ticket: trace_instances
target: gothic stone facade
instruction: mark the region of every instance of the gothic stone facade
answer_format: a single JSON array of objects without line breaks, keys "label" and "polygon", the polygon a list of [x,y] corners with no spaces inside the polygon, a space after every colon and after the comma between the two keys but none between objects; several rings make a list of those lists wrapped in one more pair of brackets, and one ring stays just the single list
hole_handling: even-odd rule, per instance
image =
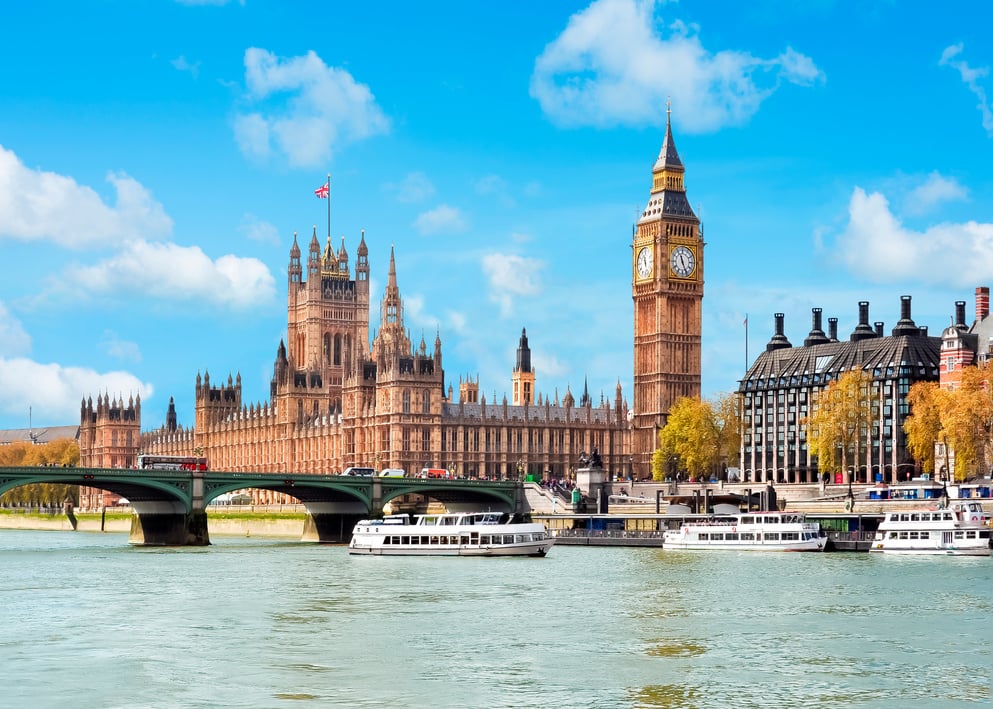
[{"label": "gothic stone facade", "polygon": [[[335,473],[351,466],[393,467],[415,472],[424,467],[444,467],[461,476],[514,479],[521,473],[566,477],[582,452],[597,448],[607,468],[622,475],[630,472],[628,408],[618,384],[613,401],[596,404],[586,391],[578,405],[569,390],[561,400],[534,395],[530,348],[523,332],[512,378],[520,403],[488,402],[479,393],[478,379],[460,380],[458,401],[452,386],[445,383],[440,335],[429,352],[424,341],[413,347],[403,321],[403,303],[397,283],[395,256],[391,249],[388,281],[381,305],[380,326],[370,348],[363,348],[369,333],[368,253],[363,234],[358,246],[355,278],[351,278],[344,243],[336,254],[328,242],[322,252],[315,234],[311,240],[305,278],[295,236],[288,269],[288,345],[279,343],[268,401],[245,405],[240,376],[213,383],[208,372],[196,378],[194,428],[177,426],[174,404],[171,400],[165,426],[139,435],[140,415],[124,417],[129,431],[113,433],[122,450],[93,445],[116,420],[101,402],[93,413],[84,405],[83,420],[95,433],[84,440],[84,465],[133,466],[136,453],[187,455],[201,449],[215,470],[252,472]],[[272,495],[260,491],[260,502],[275,501]]]},{"label": "gothic stone facade", "polygon": [[[634,408],[630,412],[618,383],[612,402],[602,395],[596,404],[585,389],[578,405],[570,390],[562,397],[537,394],[526,332],[522,333],[516,364],[511,373],[512,399],[489,402],[479,394],[479,380],[460,378],[457,400],[452,386],[445,383],[440,334],[430,352],[425,341],[413,345],[405,328],[394,255],[391,249],[388,283],[380,306],[380,325],[370,347],[369,261],[364,232],[357,247],[354,274],[344,240],[336,252],[328,239],[323,250],[314,231],[305,264],[295,234],[288,267],[288,339],[278,347],[268,401],[245,405],[239,376],[218,382],[197,374],[194,427],[178,427],[172,401],[165,425],[142,434],[127,456],[137,452],[190,455],[196,448],[208,456],[213,470],[331,473],[351,466],[398,467],[414,472],[425,466],[445,467],[461,475],[495,478],[531,474],[568,475],[580,452],[597,448],[606,468],[615,473],[648,477],[658,432],[676,398],[700,395],[703,276],[703,229],[686,198],[683,166],[677,154],[667,114],[666,136],[652,172],[654,178],[647,207],[633,230],[632,291],[634,317]],[[94,448],[86,459],[91,465],[124,464],[120,453],[113,458]],[[84,412],[98,429],[112,425],[109,416]],[[140,427],[140,416],[129,422],[134,440]]]}]

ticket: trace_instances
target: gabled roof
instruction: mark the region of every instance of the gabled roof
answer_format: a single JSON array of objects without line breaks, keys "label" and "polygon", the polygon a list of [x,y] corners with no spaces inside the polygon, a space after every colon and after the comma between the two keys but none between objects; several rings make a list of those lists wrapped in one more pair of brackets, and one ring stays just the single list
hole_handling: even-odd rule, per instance
[{"label": "gabled roof", "polygon": [[79,424],[69,426],[61,426],[0,430],[0,445],[7,445],[17,442],[33,442],[37,444],[43,444],[66,438],[78,440],[79,436]]}]

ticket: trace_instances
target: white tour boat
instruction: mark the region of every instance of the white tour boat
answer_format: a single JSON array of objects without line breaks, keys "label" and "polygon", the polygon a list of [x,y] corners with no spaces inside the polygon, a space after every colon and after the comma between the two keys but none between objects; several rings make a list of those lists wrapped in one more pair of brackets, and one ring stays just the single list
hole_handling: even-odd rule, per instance
[{"label": "white tour boat", "polygon": [[824,551],[828,539],[821,533],[819,524],[805,521],[804,514],[774,511],[713,516],[697,519],[685,519],[678,528],[664,531],[663,549],[696,550],[784,551]]},{"label": "white tour boat", "polygon": [[463,512],[455,513],[416,515],[412,523],[410,516],[405,514],[387,516],[382,519],[362,520],[355,525],[349,547],[350,554],[425,556],[429,555],[472,556],[544,556],[555,542],[542,523],[514,522],[512,515],[496,512]]},{"label": "white tour boat", "polygon": [[896,554],[970,556],[991,556],[991,530],[988,524],[988,517],[979,503],[962,500],[952,500],[947,508],[888,512],[879,526],[870,548],[871,552]]}]

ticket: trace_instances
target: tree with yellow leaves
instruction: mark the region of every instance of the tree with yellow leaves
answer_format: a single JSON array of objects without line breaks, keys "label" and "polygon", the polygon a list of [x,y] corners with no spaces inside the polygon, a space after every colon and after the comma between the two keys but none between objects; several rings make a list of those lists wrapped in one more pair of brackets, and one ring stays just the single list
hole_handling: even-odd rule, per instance
[{"label": "tree with yellow leaves", "polygon": [[859,460],[865,459],[864,452],[868,444],[872,417],[872,377],[861,369],[846,371],[815,396],[812,414],[806,420],[809,444],[813,454],[817,456],[818,467],[821,472],[843,471],[847,482],[851,481],[849,466],[857,466]]},{"label": "tree with yellow leaves", "polygon": [[956,480],[963,480],[977,473],[984,473],[990,470],[990,462],[993,458],[990,448],[993,431],[993,368],[985,367],[968,367],[963,371],[959,386],[949,394],[942,419],[946,442],[954,451],[955,460],[954,467]]},{"label": "tree with yellow leaves", "polygon": [[[903,428],[906,435],[906,449],[920,465],[923,472],[934,473],[936,468],[935,451],[935,442],[947,442],[943,420],[947,415],[950,402],[950,392],[940,389],[937,382],[919,381],[912,385],[907,396],[907,401],[910,407],[911,415],[905,420]],[[947,470],[948,464],[946,452],[944,464]]]},{"label": "tree with yellow leaves", "polygon": [[[77,441],[70,439],[58,439],[49,443],[36,445],[25,442],[16,442],[0,448],[0,466],[18,467],[25,466],[48,466],[61,467],[78,465],[80,455]],[[78,486],[72,485],[40,484],[36,485],[25,485],[8,491],[0,497],[0,505],[17,504],[35,506],[60,506],[67,497],[78,503]]]},{"label": "tree with yellow leaves", "polygon": [[652,463],[653,478],[659,480],[676,471],[684,472],[693,477],[716,474],[724,461],[736,460],[741,436],[740,409],[737,394],[724,394],[711,401],[688,397],[679,398],[670,410],[666,426],[659,433],[659,446],[653,454]]}]

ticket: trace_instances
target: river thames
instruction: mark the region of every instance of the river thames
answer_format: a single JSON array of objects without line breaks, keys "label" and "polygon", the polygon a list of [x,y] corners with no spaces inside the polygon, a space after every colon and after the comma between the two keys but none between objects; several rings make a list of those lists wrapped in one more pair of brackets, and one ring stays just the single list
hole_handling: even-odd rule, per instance
[{"label": "river thames", "polygon": [[0,530],[0,663],[5,673],[0,705],[15,707],[770,707],[946,707],[990,704],[993,661],[993,564],[989,558],[895,558],[866,554],[778,554],[555,547],[546,559],[400,558],[349,557],[345,548],[257,538],[215,537],[207,548],[135,548],[120,534]]}]

